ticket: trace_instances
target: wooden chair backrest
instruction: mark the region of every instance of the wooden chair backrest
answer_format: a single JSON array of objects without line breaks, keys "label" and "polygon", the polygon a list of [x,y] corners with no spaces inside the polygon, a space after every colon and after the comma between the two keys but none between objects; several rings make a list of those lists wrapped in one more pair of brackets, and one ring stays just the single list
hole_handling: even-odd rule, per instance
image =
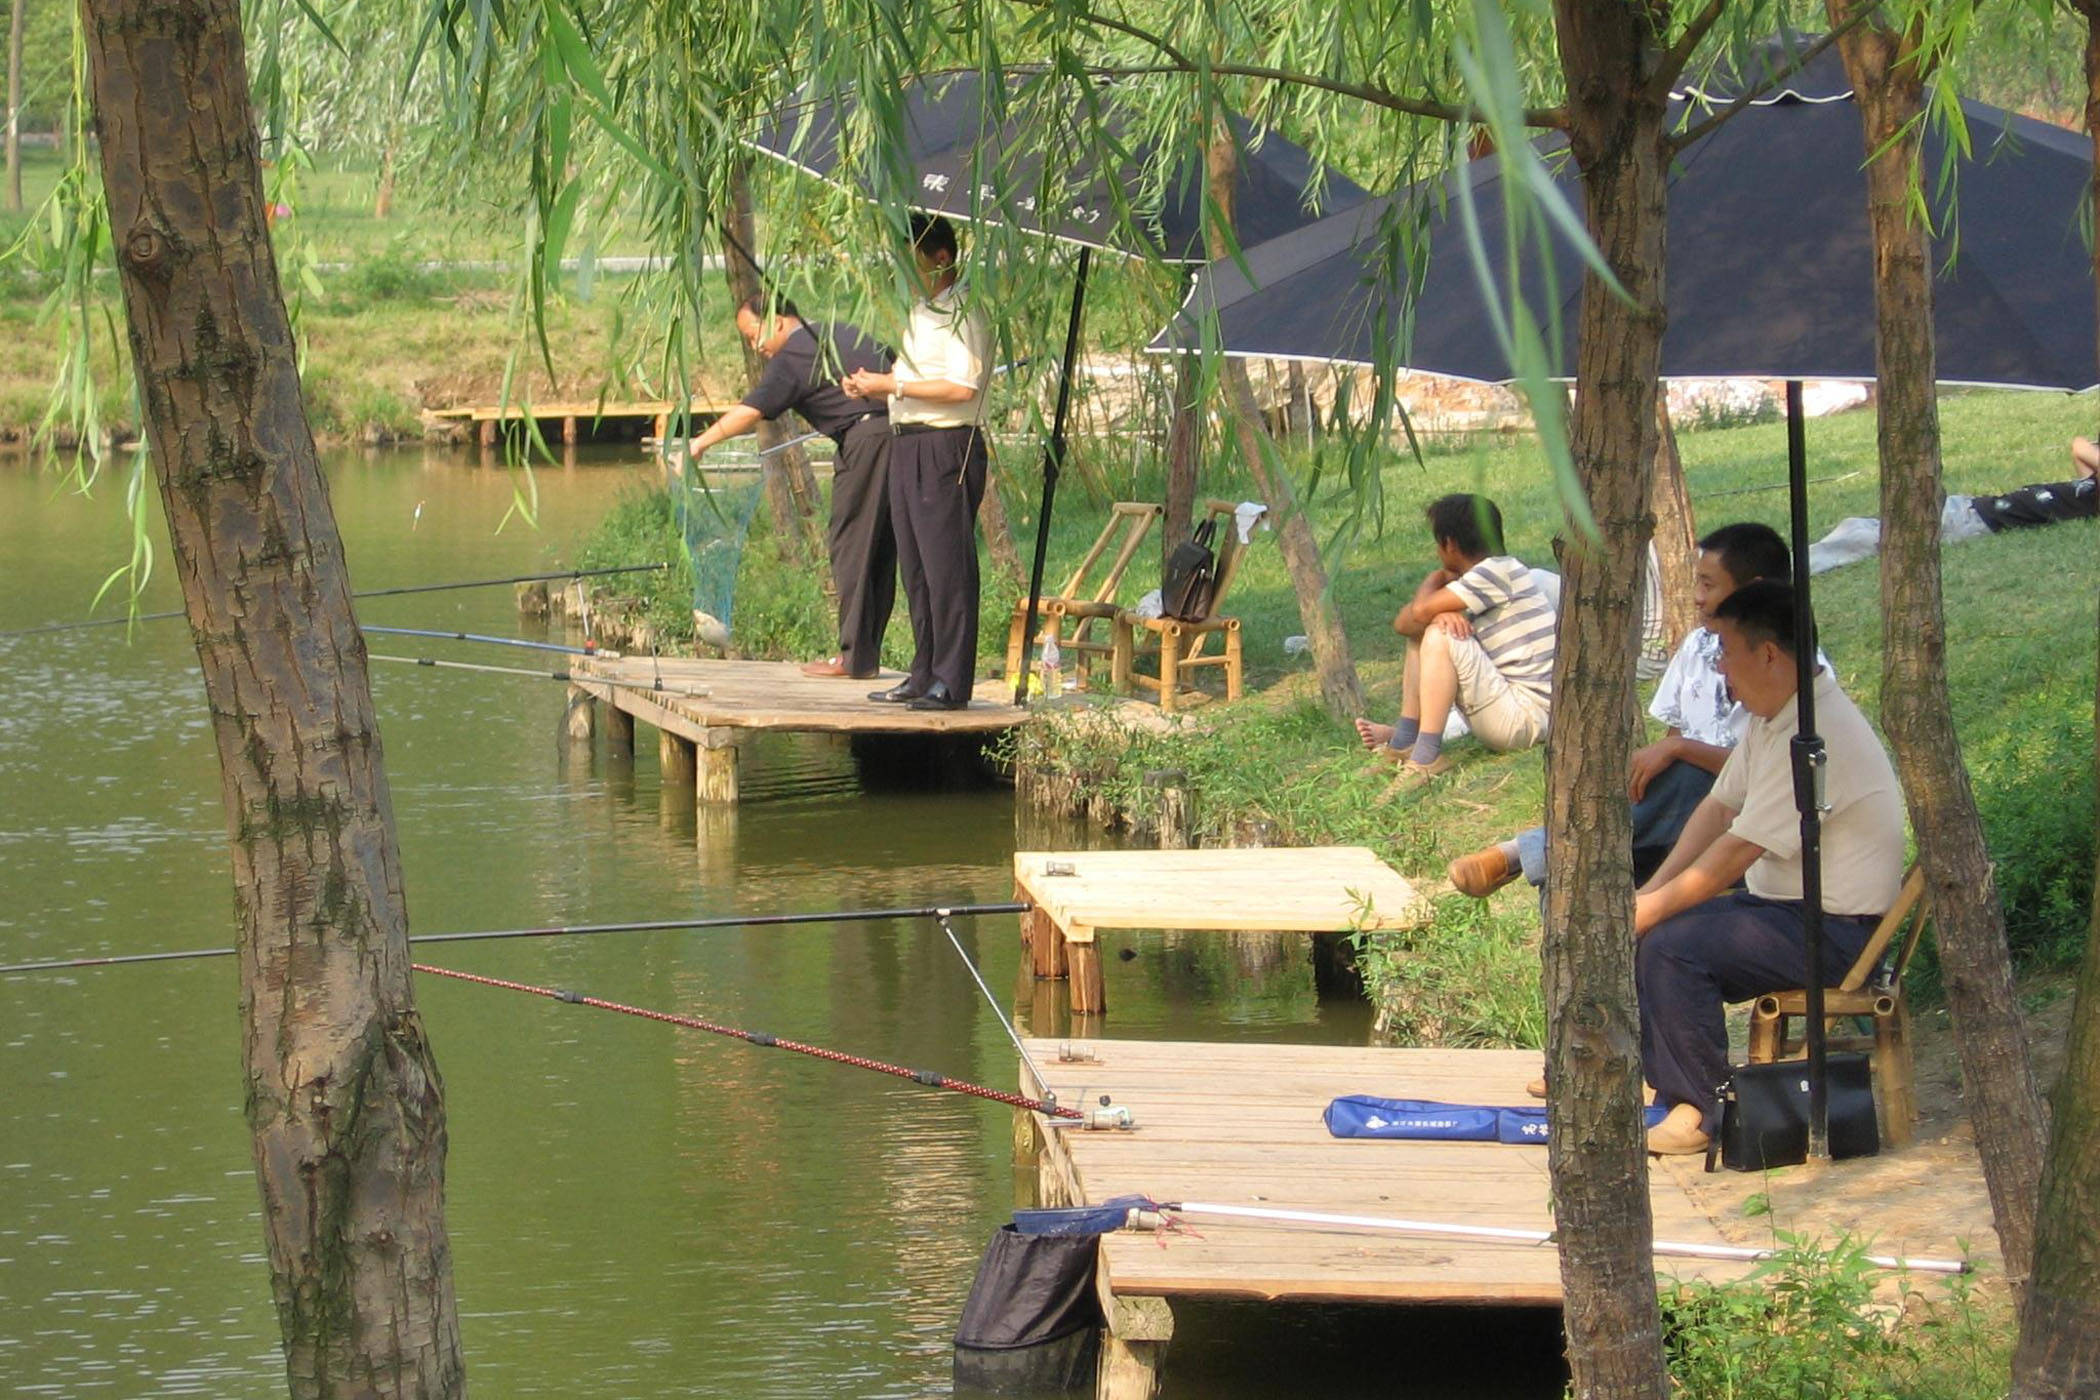
[{"label": "wooden chair backrest", "polygon": [[1123,575],[1155,520],[1164,512],[1160,504],[1148,502],[1117,502],[1112,505],[1111,515],[1097,539],[1065,584],[1054,596],[1072,600],[1081,600],[1086,577],[1107,550],[1119,529],[1125,532],[1124,540],[1107,572],[1088,601],[1104,604],[1112,602]]},{"label": "wooden chair backrest", "polygon": [[1903,939],[1893,963],[1894,986],[1899,986],[1926,922],[1926,911],[1923,905],[1924,872],[1921,866],[1913,866],[1902,882],[1897,899],[1881,920],[1860,955],[1839,986],[1839,990],[1856,991],[1865,985],[1883,959],[1890,943],[1899,930],[1903,930]]},{"label": "wooden chair backrest", "polygon": [[1219,616],[1240,566],[1247,547],[1240,542],[1235,520],[1237,503],[1210,498],[1206,503],[1206,516],[1217,521],[1213,544],[1217,567],[1216,581],[1209,610],[1204,621],[1209,621]]}]

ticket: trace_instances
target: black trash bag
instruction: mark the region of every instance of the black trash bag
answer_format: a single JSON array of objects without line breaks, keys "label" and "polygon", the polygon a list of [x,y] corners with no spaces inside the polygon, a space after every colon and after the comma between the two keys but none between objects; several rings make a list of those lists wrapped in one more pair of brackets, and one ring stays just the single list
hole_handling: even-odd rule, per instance
[{"label": "black trash bag", "polygon": [[993,1234],[964,1307],[955,1340],[954,1379],[957,1396],[1060,1396],[1076,1390],[1091,1395],[1097,1366],[1101,1315],[1094,1283],[1098,1237],[1021,1235],[1010,1223]]}]

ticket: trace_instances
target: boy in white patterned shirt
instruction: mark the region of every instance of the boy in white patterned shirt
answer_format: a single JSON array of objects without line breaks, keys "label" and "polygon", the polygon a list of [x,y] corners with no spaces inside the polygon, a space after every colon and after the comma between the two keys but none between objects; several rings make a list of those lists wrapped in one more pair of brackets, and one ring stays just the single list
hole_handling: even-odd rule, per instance
[{"label": "boy in white patterned shirt", "polygon": [[[1714,608],[1743,585],[1758,579],[1788,581],[1791,555],[1784,541],[1769,526],[1746,522],[1720,527],[1700,540],[1692,595],[1702,625],[1689,632],[1668,665],[1650,706],[1650,714],[1666,726],[1666,737],[1635,752],[1630,763],[1629,794],[1633,801],[1633,858],[1637,883],[1666,857],[1689,815],[1712,788],[1715,778],[1747,726],[1748,717],[1730,693],[1718,667],[1719,639],[1710,626]],[[1543,826],[1452,861],[1446,872],[1459,892],[1483,899],[1522,872],[1534,885],[1543,885],[1547,872]]]}]

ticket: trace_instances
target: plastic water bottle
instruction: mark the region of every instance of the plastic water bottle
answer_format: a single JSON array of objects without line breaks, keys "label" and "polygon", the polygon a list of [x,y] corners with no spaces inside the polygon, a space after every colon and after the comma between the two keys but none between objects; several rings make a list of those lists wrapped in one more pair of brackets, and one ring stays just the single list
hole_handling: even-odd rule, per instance
[{"label": "plastic water bottle", "polygon": [[1061,668],[1061,651],[1055,634],[1045,634],[1041,655],[1041,663],[1044,674],[1044,690],[1046,694],[1053,693],[1053,685],[1061,683],[1052,679]]}]

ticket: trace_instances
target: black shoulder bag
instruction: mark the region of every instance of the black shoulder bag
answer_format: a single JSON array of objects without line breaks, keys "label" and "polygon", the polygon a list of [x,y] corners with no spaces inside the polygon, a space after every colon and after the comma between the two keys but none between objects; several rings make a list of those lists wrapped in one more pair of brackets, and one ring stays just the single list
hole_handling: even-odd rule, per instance
[{"label": "black shoulder bag", "polygon": [[1216,524],[1215,517],[1208,517],[1195,528],[1190,539],[1177,546],[1167,559],[1162,583],[1162,616],[1199,623],[1209,616],[1216,589],[1216,557],[1212,546]]},{"label": "black shoulder bag", "polygon": [[[1755,1171],[1803,1163],[1807,1156],[1809,1105],[1807,1065],[1803,1059],[1736,1067],[1720,1090],[1722,1109],[1720,1129],[1707,1153],[1707,1170],[1714,1170],[1716,1156],[1730,1170]],[[1843,1052],[1825,1055],[1829,1145],[1832,1159],[1874,1155],[1880,1150],[1868,1056],[1861,1053]]]}]

